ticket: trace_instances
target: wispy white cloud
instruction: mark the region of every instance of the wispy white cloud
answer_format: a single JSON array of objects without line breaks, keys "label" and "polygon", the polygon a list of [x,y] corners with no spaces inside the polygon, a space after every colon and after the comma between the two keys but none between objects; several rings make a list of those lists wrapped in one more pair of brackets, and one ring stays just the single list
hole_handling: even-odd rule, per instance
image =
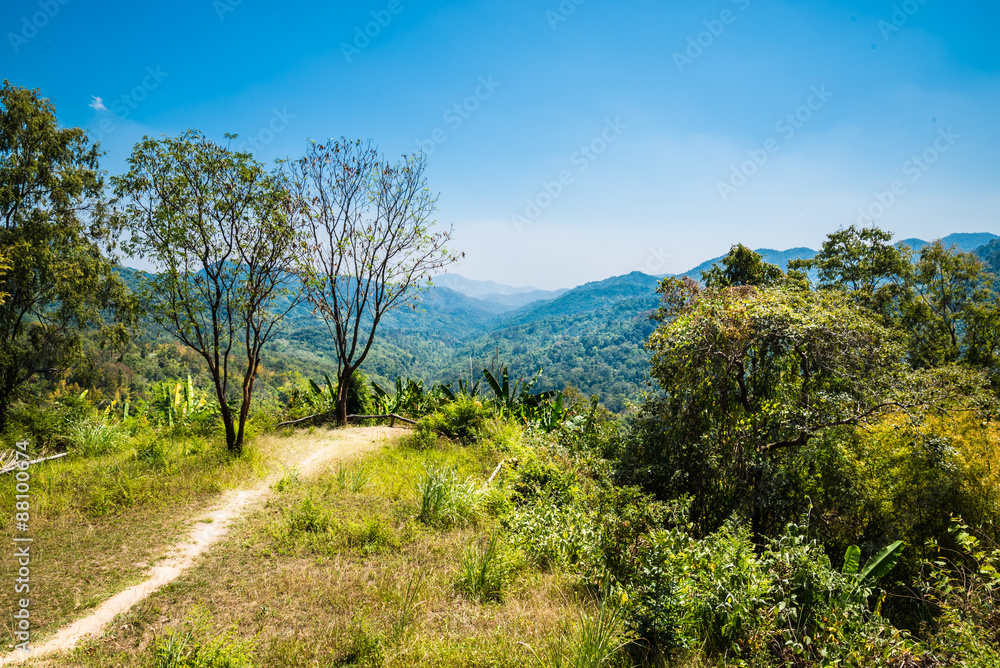
[{"label": "wispy white cloud", "polygon": [[105,106],[101,97],[96,96],[92,96],[92,102],[87,105],[97,111],[105,111],[107,110]]}]

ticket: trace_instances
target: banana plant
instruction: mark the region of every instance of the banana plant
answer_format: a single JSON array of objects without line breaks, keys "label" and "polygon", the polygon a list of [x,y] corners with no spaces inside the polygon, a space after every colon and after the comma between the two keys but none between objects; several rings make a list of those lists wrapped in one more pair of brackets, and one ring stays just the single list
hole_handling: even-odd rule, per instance
[{"label": "banana plant", "polygon": [[842,602],[846,602],[854,598],[861,592],[869,589],[885,576],[897,563],[904,547],[903,541],[896,541],[885,547],[877,554],[868,560],[863,568],[860,568],[860,548],[855,545],[849,546],[846,551],[842,573],[847,576],[854,578],[854,584],[852,589],[841,598]]},{"label": "banana plant", "polygon": [[328,373],[324,373],[326,387],[322,387],[313,380],[309,378],[309,384],[313,394],[312,404],[321,410],[331,410],[335,407],[337,396],[335,387]]},{"label": "banana plant", "polygon": [[189,373],[186,383],[178,382],[171,387],[169,383],[161,381],[156,387],[152,404],[157,411],[161,421],[165,422],[172,427],[179,423],[185,423],[198,414],[207,410],[207,397],[203,391],[199,396],[194,387],[190,374]]},{"label": "banana plant", "polygon": [[565,422],[569,410],[564,406],[564,397],[562,392],[558,392],[553,401],[547,401],[540,406],[536,411],[537,417],[532,421],[536,426],[544,431],[549,432],[553,431]]},{"label": "banana plant", "polygon": [[478,396],[480,392],[480,380],[473,383],[471,381],[467,382],[462,378],[460,377],[458,381],[459,389],[459,393],[467,396],[470,398],[474,398]]},{"label": "banana plant", "polygon": [[504,364],[500,370],[501,377],[499,381],[488,369],[483,368],[483,375],[494,394],[494,402],[505,415],[520,417],[526,421],[537,417],[543,406],[558,394],[554,391],[546,391],[532,394],[531,390],[542,373],[540,369],[531,380],[522,380],[516,381],[511,385],[507,368]]}]

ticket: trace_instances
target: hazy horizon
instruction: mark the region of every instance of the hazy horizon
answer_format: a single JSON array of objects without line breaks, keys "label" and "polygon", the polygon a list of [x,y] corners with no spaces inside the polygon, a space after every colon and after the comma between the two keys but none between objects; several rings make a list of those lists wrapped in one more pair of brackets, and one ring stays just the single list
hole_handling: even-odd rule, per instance
[{"label": "hazy horizon", "polygon": [[996,231],[1000,90],[1000,48],[993,36],[1000,8],[971,2],[941,3],[927,1],[798,3],[787,0],[723,0],[676,8],[643,1],[626,7],[574,0],[511,5],[410,4],[402,0],[274,6],[239,0],[199,0],[160,5],[16,0],[5,5],[0,65],[11,84],[38,89],[55,103],[61,123],[87,128],[108,152],[102,165],[112,174],[123,172],[131,146],[145,134],[156,136],[198,128],[220,143],[228,131],[264,162],[303,154],[308,140],[345,136],[374,140],[387,155],[427,151],[429,187],[440,194],[437,221],[456,230],[452,246],[467,257],[449,270],[468,278],[552,290],[639,270],[651,274],[680,273],[741,243],[753,248],[819,247],[828,233],[855,223],[875,223],[901,238],[938,238],[955,232]]}]

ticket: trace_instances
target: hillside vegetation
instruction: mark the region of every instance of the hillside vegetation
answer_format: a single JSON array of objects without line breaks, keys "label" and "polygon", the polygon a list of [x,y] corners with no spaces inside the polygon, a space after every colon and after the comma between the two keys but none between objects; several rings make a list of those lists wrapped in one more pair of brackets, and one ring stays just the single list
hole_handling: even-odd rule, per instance
[{"label": "hillside vegetation", "polygon": [[[126,174],[113,177],[114,199],[105,192],[97,147],[77,128],[61,129],[48,99],[4,83],[0,206],[0,426],[4,526],[19,552],[2,563],[13,651],[28,651],[132,586],[163,575],[165,587],[137,602],[83,644],[50,659],[56,665],[224,668],[260,666],[525,666],[696,667],[862,666],[994,668],[1000,664],[1000,305],[991,244],[973,253],[939,240],[911,247],[876,227],[832,231],[819,251],[778,266],[740,243],[700,275],[658,279],[634,272],[514,308],[440,287],[415,302],[413,290],[458,257],[428,219],[436,200],[424,183],[425,154],[387,161],[371,143],[345,139],[309,144],[305,158],[271,169],[194,131],[136,144]],[[176,549],[217,516],[220,543],[180,567]],[[164,267],[156,275],[123,271],[110,256],[118,242]],[[236,497],[246,500],[241,517],[206,513]]]}]

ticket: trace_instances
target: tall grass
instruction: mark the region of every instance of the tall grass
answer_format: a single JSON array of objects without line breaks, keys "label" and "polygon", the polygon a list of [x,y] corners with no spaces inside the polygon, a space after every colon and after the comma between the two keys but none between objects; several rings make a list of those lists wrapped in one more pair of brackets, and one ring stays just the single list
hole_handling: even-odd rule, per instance
[{"label": "tall grass", "polygon": [[459,570],[459,575],[456,585],[458,589],[473,598],[485,601],[500,601],[511,570],[510,563],[499,541],[498,534],[494,534],[485,544],[468,546],[464,551]]},{"label": "tall grass", "polygon": [[358,493],[364,490],[371,480],[373,473],[369,464],[365,463],[353,466],[347,466],[341,463],[337,465],[334,471],[334,479],[341,491],[348,490],[353,493]]},{"label": "tall grass", "polygon": [[456,470],[425,464],[423,475],[418,476],[415,485],[419,508],[417,516],[418,520],[428,525],[446,527],[473,522],[478,518],[483,494],[471,477],[459,482]]},{"label": "tall grass", "polygon": [[128,437],[120,425],[115,424],[104,416],[97,418],[93,418],[73,424],[69,429],[68,437],[79,453],[85,456],[95,456],[117,451],[127,442]]},{"label": "tall grass", "polygon": [[630,640],[625,631],[623,614],[619,608],[608,605],[605,598],[601,604],[596,617],[581,611],[579,621],[571,633],[562,637],[551,646],[546,654],[540,656],[536,654],[537,663],[544,668],[604,668],[623,664],[628,665],[621,651]]}]

